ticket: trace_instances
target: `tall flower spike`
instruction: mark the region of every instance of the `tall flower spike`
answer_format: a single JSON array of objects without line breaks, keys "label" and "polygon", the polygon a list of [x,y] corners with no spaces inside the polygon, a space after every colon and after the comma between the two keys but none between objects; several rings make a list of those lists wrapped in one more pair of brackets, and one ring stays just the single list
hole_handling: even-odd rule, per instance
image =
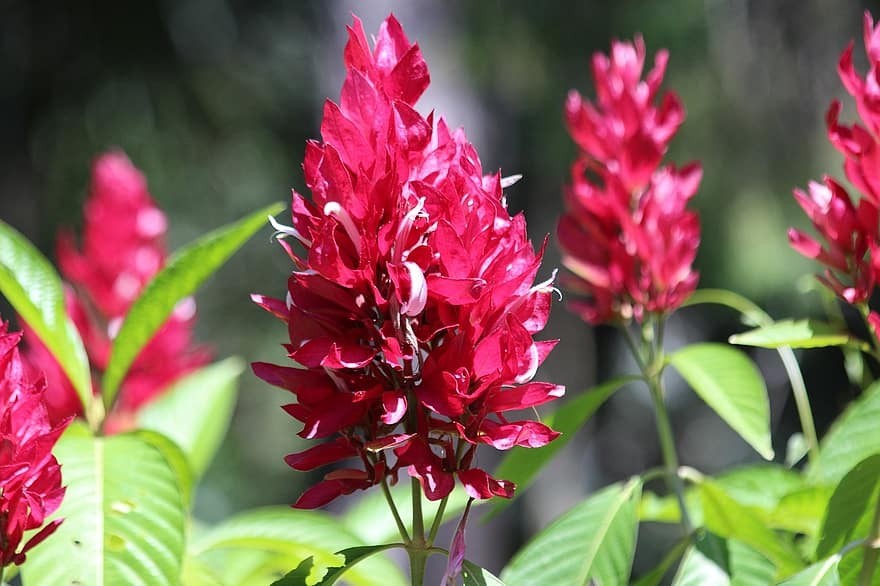
[{"label": "tall flower spike", "polygon": [[[59,234],[57,252],[60,269],[66,281],[65,294],[66,308],[83,339],[93,371],[101,372],[106,367],[112,342],[130,306],[146,285],[165,264],[167,256],[164,240],[167,227],[166,217],[150,196],[144,176],[122,152],[109,152],[97,158],[93,166],[90,193],[84,208],[84,225],[81,251],[77,248],[74,235],[66,230]],[[192,349],[191,332],[195,322],[195,303],[191,298],[179,304],[170,318],[139,355],[122,384],[116,409],[109,414],[105,429],[110,432],[123,431],[131,427],[137,410],[156,397],[179,377],[208,362],[210,355],[204,348]],[[28,330],[26,358],[38,369],[46,373],[49,384],[47,397],[53,421],[81,413],[76,392],[56,361],[34,333]]]},{"label": "tall flower spike", "polygon": [[646,49],[640,35],[633,43],[613,41],[610,57],[597,52],[592,59],[597,98],[595,105],[572,90],[564,107],[570,133],[581,152],[571,169],[571,182],[565,193],[566,211],[556,229],[565,265],[571,273],[564,280],[569,289],[578,296],[569,306],[591,324],[633,319],[642,320],[646,312],[665,313],[676,309],[696,287],[698,276],[692,267],[701,234],[697,214],[685,207],[698,188],[703,171],[695,162],[680,169],[660,165],[668,145],[684,119],[684,109],[675,93],[667,93],[656,103],[668,59],[666,50],[657,53],[653,69],[642,79]]},{"label": "tall flower spike", "polygon": [[[806,257],[817,260],[826,267],[819,280],[842,299],[851,304],[862,304],[868,301],[877,282],[880,259],[877,254],[880,238],[878,227],[880,200],[880,97],[880,30],[875,25],[869,12],[864,14],[864,43],[870,69],[863,79],[856,72],[852,62],[853,42],[846,48],[840,58],[838,70],[843,85],[854,98],[862,124],[843,125],[838,122],[842,104],[834,100],[825,116],[829,140],[845,157],[844,168],[846,176],[861,194],[856,204],[845,189],[831,177],[825,177],[822,184],[810,182],[807,193],[796,188],[794,196],[819,233],[824,244],[795,229],[789,229],[789,239],[793,248]],[[877,327],[876,314],[872,314],[871,327]]]},{"label": "tall flower spike", "polygon": [[446,497],[458,481],[473,499],[513,495],[513,483],[493,478],[477,465],[476,448],[483,443],[501,449],[542,446],[559,435],[539,422],[508,417],[507,413],[539,405],[563,395],[563,387],[530,380],[556,342],[532,339],[547,324],[553,280],[534,285],[542,255],[529,243],[523,216],[511,217],[504,204],[501,174],[484,175],[478,155],[461,130],[451,131],[442,118],[422,117],[413,106],[428,85],[429,73],[417,45],[411,44],[393,15],[383,23],[371,49],[360,21],[355,17],[344,54],[347,73],[338,103],[326,102],[320,142],[308,142],[303,167],[311,199],[294,192],[291,227],[275,226],[281,233],[294,235],[297,243],[283,242],[296,268],[288,278],[286,300],[254,295],[254,301],[287,323],[289,356],[303,368],[255,362],[254,372],[269,383],[291,391],[296,400],[284,408],[304,425],[301,437],[326,441],[286,459],[298,471],[346,461],[300,497],[295,507],[318,508],[337,497],[387,481],[396,482],[401,471],[419,480],[429,500]]},{"label": "tall flower spike", "polygon": [[[21,337],[21,333],[10,333],[5,322],[0,321],[0,567],[23,563],[28,551],[51,535],[61,522],[60,518],[45,524],[46,518],[57,510],[61,503],[65,490],[61,485],[61,468],[51,451],[69,419],[54,424],[50,421],[45,400],[45,379],[40,377],[32,381],[21,361],[17,347]],[[40,529],[23,543],[24,532]]]}]

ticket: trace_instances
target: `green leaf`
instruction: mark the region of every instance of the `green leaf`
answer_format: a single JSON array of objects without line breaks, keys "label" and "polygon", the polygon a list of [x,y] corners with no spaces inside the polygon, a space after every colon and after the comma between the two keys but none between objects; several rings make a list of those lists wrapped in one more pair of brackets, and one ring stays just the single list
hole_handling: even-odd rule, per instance
[{"label": "green leaf", "polygon": [[880,453],[880,435],[877,431],[880,418],[880,381],[867,388],[862,395],[850,405],[831,427],[821,442],[821,450],[815,463],[810,465],[807,470],[808,479],[815,483],[835,484],[858,463],[873,454]]},{"label": "green leaf", "polygon": [[[285,571],[312,555],[316,568],[338,566],[339,559],[335,552],[348,548],[367,545],[340,522],[326,513],[292,509],[288,507],[267,507],[236,515],[193,540],[191,551],[232,584],[257,582],[243,579],[256,573],[265,574],[263,566],[271,566],[274,570],[282,566]],[[381,555],[368,559],[354,567],[345,576],[346,581],[356,586],[401,586],[406,583],[398,568]]]},{"label": "green leaf", "polygon": [[[840,580],[841,586],[864,586],[859,581],[860,575],[864,560],[864,547],[858,547],[843,555],[837,566],[837,570]],[[875,570],[870,582],[871,586],[880,586],[880,571]],[[863,533],[867,533],[867,527],[865,527]]]},{"label": "green leaf", "polygon": [[215,272],[256,232],[265,225],[266,217],[279,212],[283,207],[279,204],[273,204],[238,221],[211,232],[174,253],[164,268],[155,276],[129,310],[113,343],[102,386],[105,406],[108,410],[112,405],[122,381],[131,365],[144,347],[172,313],[178,302],[194,293],[203,282]]},{"label": "green leaf", "polygon": [[233,357],[198,370],[179,380],[157,399],[140,410],[137,416],[138,428],[153,430],[162,433],[177,443],[186,455],[195,477],[199,478],[211,462],[227,431],[234,407],[237,394],[237,380],[244,368],[244,362],[239,358]]},{"label": "green leaf", "polygon": [[673,586],[729,586],[730,578],[726,571],[728,554],[726,541],[705,531],[699,533],[695,544],[688,548],[672,582]]},{"label": "green leaf", "polygon": [[633,586],[658,586],[670,569],[687,551],[691,547],[692,539],[690,535],[678,541],[672,549],[668,552],[657,566],[652,570],[633,583]]},{"label": "green leaf", "polygon": [[[331,566],[326,567],[326,572],[315,586],[332,586],[348,571],[355,565],[380,552],[392,548],[403,547],[403,544],[388,544],[384,545],[350,547],[336,553],[337,561]],[[302,564],[279,580],[273,583],[272,586],[307,586],[306,579],[310,572],[305,572]],[[314,560],[310,556],[304,563]]]},{"label": "green leaf", "polygon": [[478,566],[472,562],[464,559],[462,571],[463,585],[466,586],[505,586],[504,582],[487,570]]},{"label": "green leaf", "polygon": [[752,548],[735,539],[731,539],[727,542],[729,561],[730,582],[731,586],[750,586],[758,584],[773,584],[776,568],[770,560]]},{"label": "green leaf", "polygon": [[188,556],[184,561],[181,577],[181,586],[226,586],[222,580],[204,563],[196,558]]},{"label": "green leaf", "polygon": [[802,320],[783,320],[739,334],[730,336],[729,343],[734,344],[767,348],[778,348],[787,346],[793,348],[810,348],[846,345],[850,340],[849,334],[836,328],[830,324],[804,319]]},{"label": "green leaf", "polygon": [[638,524],[637,510],[642,484],[640,478],[633,478],[624,485],[616,484],[599,491],[563,515],[542,531],[517,553],[502,573],[502,580],[509,586],[543,584],[584,584],[590,577],[602,584],[623,584],[627,582],[631,568]]},{"label": "green leaf", "polygon": [[791,435],[786,444],[785,457],[785,465],[791,469],[809,453],[809,445],[804,435],[798,432]]},{"label": "green leaf", "polygon": [[824,486],[810,486],[792,492],[783,496],[774,508],[764,518],[768,526],[810,536],[818,535],[825,511],[832,493],[832,488]]},{"label": "green leaf", "polygon": [[781,583],[780,586],[839,586],[840,580],[837,569],[840,559],[840,555],[834,555],[810,566]]},{"label": "green leaf", "polygon": [[816,551],[816,558],[824,558],[839,550],[847,543],[860,535],[854,535],[855,529],[866,512],[873,516],[873,509],[870,505],[872,501],[876,501],[876,494],[880,484],[880,454],[875,454],[862,461],[846,474],[833,492],[826,511]]},{"label": "green leaf", "polygon": [[771,444],[769,406],[766,386],[760,374],[750,359],[741,351],[722,344],[703,343],[688,346],[669,356],[668,360],[694,390],[720,417],[764,458],[770,460],[775,456]]},{"label": "green leaf", "polygon": [[732,498],[713,481],[706,479],[698,485],[703,509],[704,523],[708,529],[719,536],[740,541],[761,553],[776,565],[779,575],[786,576],[798,571],[802,565],[799,555],[791,543],[786,541],[769,528],[764,523],[755,513]]},{"label": "green leaf", "polygon": [[[494,477],[512,481],[516,484],[516,496],[520,495],[534,480],[540,471],[565,445],[572,440],[576,433],[596,412],[612,394],[628,383],[638,380],[634,375],[614,378],[583,393],[559,406],[556,411],[544,417],[543,422],[562,434],[557,439],[543,447],[534,449],[530,448],[515,447],[506,455],[494,473]],[[498,514],[512,503],[513,499],[494,499],[493,507],[485,517],[486,520]]]},{"label": "green leaf", "polygon": [[[390,512],[388,503],[381,491],[375,490],[366,493],[350,508],[344,513],[341,520],[349,531],[360,538],[365,543],[386,543],[400,539],[400,533]],[[392,497],[407,530],[412,531],[412,510],[411,487],[410,482],[400,482],[390,490]],[[444,522],[458,518],[468,502],[469,497],[459,485],[450,494],[443,516]],[[422,503],[424,520],[428,523],[432,522],[436,514],[440,501]],[[477,506],[487,501],[475,500],[471,507]]]},{"label": "green leaf", "polygon": [[314,568],[314,558],[311,556],[304,560],[293,570],[284,576],[279,580],[272,583],[272,586],[305,586]]},{"label": "green leaf", "polygon": [[56,444],[54,452],[61,463],[67,491],[57,516],[65,519],[52,537],[28,554],[28,561],[23,567],[24,582],[29,585],[74,584],[85,586],[117,585],[171,586],[179,584],[183,557],[186,514],[175,471],[170,467],[161,450],[153,445],[149,434],[126,434],[109,437],[94,437],[80,424],[74,423]]},{"label": "green leaf", "polygon": [[60,278],[51,264],[28,240],[0,219],[0,292],[33,330],[56,359],[76,390],[82,404],[87,407],[92,399],[92,392],[89,363],[81,338],[65,310],[63,289]]}]

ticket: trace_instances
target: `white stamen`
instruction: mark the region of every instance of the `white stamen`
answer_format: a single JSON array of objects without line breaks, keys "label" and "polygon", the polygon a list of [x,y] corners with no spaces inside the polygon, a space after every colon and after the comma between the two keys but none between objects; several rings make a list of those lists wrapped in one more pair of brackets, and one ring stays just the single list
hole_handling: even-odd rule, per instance
[{"label": "white stamen", "polygon": [[326,216],[333,216],[342,226],[346,232],[359,255],[361,241],[360,236],[350,215],[338,202],[332,201],[326,203],[323,211]]},{"label": "white stamen", "polygon": [[419,266],[413,262],[405,262],[404,265],[408,270],[410,277],[410,294],[409,299],[404,301],[400,310],[406,315],[412,317],[419,315],[424,310],[427,300],[427,284],[424,274]]},{"label": "white stamen", "polygon": [[509,176],[501,178],[500,183],[502,190],[512,186],[518,182],[523,178],[523,174],[516,174]]},{"label": "white stamen", "polygon": [[534,377],[537,371],[539,363],[539,353],[536,345],[532,344],[529,349],[529,364],[525,371],[517,376],[514,380],[516,383],[521,384],[528,382]]},{"label": "white stamen", "polygon": [[273,216],[269,215],[268,220],[276,231],[275,236],[280,238],[285,236],[292,236],[302,243],[305,247],[310,248],[312,245],[312,241],[305,237],[294,228],[289,226],[284,225],[278,222]]}]

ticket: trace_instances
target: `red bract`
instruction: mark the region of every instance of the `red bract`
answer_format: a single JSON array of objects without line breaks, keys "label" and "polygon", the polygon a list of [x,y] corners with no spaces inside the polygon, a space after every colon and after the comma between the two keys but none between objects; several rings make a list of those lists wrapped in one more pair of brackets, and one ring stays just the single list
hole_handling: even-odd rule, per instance
[{"label": "red bract", "polygon": [[847,177],[863,196],[855,205],[846,190],[830,177],[824,177],[823,185],[811,182],[807,194],[797,188],[793,194],[824,241],[824,245],[794,229],[789,229],[789,239],[793,247],[804,256],[817,260],[827,267],[819,280],[848,303],[859,304],[868,302],[876,283],[880,261],[875,253],[878,246],[878,207],[880,201],[880,82],[880,30],[875,27],[870,13],[866,12],[864,18],[864,41],[870,67],[864,79],[858,76],[852,62],[853,42],[846,48],[840,58],[838,71],[843,84],[856,101],[858,112],[864,124],[841,125],[838,120],[841,108],[840,102],[833,101],[826,116],[829,141],[845,156],[844,168]]},{"label": "red bract", "polygon": [[[167,257],[164,241],[167,225],[165,216],[149,195],[145,178],[123,153],[111,152],[101,156],[94,162],[90,194],[85,206],[82,250],[77,249],[74,235],[68,231],[61,232],[58,239],[57,253],[60,270],[66,281],[65,299],[67,311],[83,339],[93,371],[101,372],[106,368],[112,341],[131,305],[146,285],[165,264]],[[105,428],[112,432],[132,427],[137,409],[158,395],[179,377],[206,363],[210,357],[206,350],[192,348],[191,333],[195,318],[195,304],[191,298],[179,303],[172,316],[142,351],[132,366],[121,386],[116,409],[109,415]],[[32,332],[28,332],[28,360],[45,373],[49,382],[48,400],[53,421],[81,413],[81,407],[74,389],[56,361]]]},{"label": "red bract", "polygon": [[592,57],[598,104],[585,101],[577,92],[571,91],[565,109],[570,133],[582,152],[572,167],[572,180],[565,193],[566,212],[560,220],[557,232],[565,266],[572,272],[565,279],[570,291],[583,297],[569,304],[583,319],[594,324],[633,319],[641,321],[646,312],[663,313],[676,309],[696,287],[698,275],[692,268],[701,236],[697,214],[685,207],[698,188],[702,173],[700,165],[693,163],[681,169],[659,165],[667,147],[684,118],[684,111],[675,93],[665,93],[659,105],[655,103],[668,59],[666,51],[659,52],[645,81],[641,79],[646,50],[640,36],[633,43],[613,42],[610,58],[598,52]]},{"label": "red bract", "polygon": [[473,498],[513,495],[513,483],[494,479],[476,466],[476,447],[485,443],[504,450],[517,445],[537,448],[558,434],[535,420],[510,421],[504,413],[538,405],[563,395],[563,387],[530,381],[555,342],[537,342],[532,338],[547,323],[552,293],[551,280],[534,285],[541,258],[528,239],[524,217],[507,213],[499,174],[484,175],[476,152],[461,130],[451,131],[443,120],[421,115],[412,107],[429,83],[428,69],[416,44],[410,44],[393,15],[383,23],[371,51],[360,21],[355,17],[345,51],[346,76],[339,103],[326,102],[321,130],[323,142],[308,142],[303,168],[312,199],[293,193],[292,226],[275,225],[296,269],[288,280],[286,301],[255,295],[255,301],[287,323],[289,356],[305,368],[254,363],[255,374],[272,384],[292,391],[297,401],[284,409],[304,424],[301,437],[332,440],[287,458],[289,465],[301,471],[352,458],[358,465],[335,470],[300,497],[295,506],[314,509],[341,495],[386,481],[395,482],[401,469],[419,479],[429,500],[441,499],[453,489],[456,476]]},{"label": "red bract", "polygon": [[[8,332],[6,323],[0,321],[0,567],[24,562],[27,552],[55,531],[62,520],[58,519],[44,525],[46,518],[59,508],[65,491],[61,484],[61,468],[51,451],[68,420],[55,423],[50,422],[44,398],[45,378],[32,379],[28,375],[16,349],[22,334]],[[23,532],[40,529],[23,544]]]}]

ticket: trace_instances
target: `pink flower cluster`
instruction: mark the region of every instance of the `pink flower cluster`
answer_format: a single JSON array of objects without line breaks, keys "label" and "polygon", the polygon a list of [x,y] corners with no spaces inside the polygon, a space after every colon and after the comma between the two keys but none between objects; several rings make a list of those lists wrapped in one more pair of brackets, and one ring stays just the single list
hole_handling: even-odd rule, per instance
[{"label": "pink flower cluster", "polygon": [[[54,532],[62,520],[58,519],[44,525],[46,518],[59,508],[65,491],[61,484],[61,468],[51,451],[69,420],[51,423],[45,401],[45,381],[42,377],[32,380],[19,356],[18,347],[22,334],[8,332],[6,323],[0,321],[0,566],[24,563],[27,552]],[[41,529],[35,533],[22,545],[23,532]]]},{"label": "pink flower cluster", "polygon": [[[90,194],[85,206],[82,251],[78,250],[72,233],[65,231],[59,235],[57,250],[58,263],[66,282],[66,308],[84,342],[93,371],[100,374],[107,365],[112,341],[131,305],[154,275],[164,266],[167,256],[164,241],[167,225],[165,216],[152,200],[143,174],[121,152],[111,152],[98,157],[93,166]],[[122,384],[115,409],[108,417],[105,428],[109,432],[123,431],[132,427],[137,410],[158,395],[179,377],[208,362],[210,355],[205,349],[192,349],[191,334],[195,319],[195,303],[188,298],[178,306],[172,316],[139,355]],[[53,421],[80,414],[82,410],[75,391],[55,359],[35,335],[29,332],[27,358],[36,369],[45,372],[49,383],[47,396]],[[96,382],[95,393],[101,393]]]},{"label": "pink flower cluster", "polygon": [[[838,72],[844,86],[855,99],[862,124],[856,123],[846,126],[839,123],[840,103],[833,100],[826,117],[829,141],[845,156],[844,168],[846,176],[862,195],[856,204],[847,191],[831,177],[825,176],[822,183],[811,182],[806,193],[797,189],[793,193],[824,242],[819,241],[796,229],[789,229],[789,241],[798,252],[825,265],[826,269],[819,279],[842,299],[851,304],[867,304],[880,274],[880,233],[877,228],[880,205],[880,27],[875,27],[870,13],[866,12],[864,18],[864,41],[870,68],[863,79],[856,72],[852,63],[853,43],[841,54]],[[880,323],[880,316],[872,312],[869,319],[875,331]]]},{"label": "pink flower cluster", "polygon": [[320,142],[308,142],[303,168],[312,199],[293,192],[292,226],[275,225],[294,266],[284,300],[255,295],[254,300],[288,325],[288,356],[305,368],[254,363],[254,372],[268,382],[293,392],[297,401],[284,408],[303,424],[302,438],[330,440],[287,458],[289,465],[301,471],[351,458],[357,464],[335,469],[299,498],[295,507],[316,508],[341,495],[388,481],[395,482],[402,468],[419,480],[429,500],[441,499],[452,491],[456,477],[472,498],[510,497],[515,487],[509,481],[495,479],[477,466],[477,447],[484,443],[499,449],[543,446],[559,434],[535,420],[509,420],[504,413],[539,405],[563,395],[563,387],[531,380],[556,341],[534,341],[533,336],[545,326],[551,306],[552,280],[534,284],[542,256],[528,240],[524,216],[509,216],[502,191],[505,181],[497,174],[484,175],[478,155],[461,130],[450,131],[444,120],[419,114],[413,105],[429,85],[428,68],[417,45],[411,44],[393,15],[382,24],[372,50],[359,20],[355,17],[343,55],[347,71],[339,103],[325,102]]},{"label": "pink flower cluster", "polygon": [[592,69],[597,95],[595,104],[583,98],[577,91],[570,92],[564,111],[569,131],[581,152],[571,168],[571,183],[565,191],[566,212],[560,220],[557,232],[565,266],[572,272],[564,280],[570,291],[581,296],[569,305],[587,322],[594,324],[635,319],[641,322],[646,312],[664,313],[676,309],[696,287],[698,276],[692,267],[701,236],[697,214],[685,207],[697,190],[703,173],[696,162],[679,169],[671,165],[660,166],[668,145],[686,116],[680,102],[674,93],[667,93],[656,103],[668,60],[667,51],[657,52],[653,69],[642,79],[646,50],[641,36],[633,42],[613,42],[610,55],[593,54]]}]

